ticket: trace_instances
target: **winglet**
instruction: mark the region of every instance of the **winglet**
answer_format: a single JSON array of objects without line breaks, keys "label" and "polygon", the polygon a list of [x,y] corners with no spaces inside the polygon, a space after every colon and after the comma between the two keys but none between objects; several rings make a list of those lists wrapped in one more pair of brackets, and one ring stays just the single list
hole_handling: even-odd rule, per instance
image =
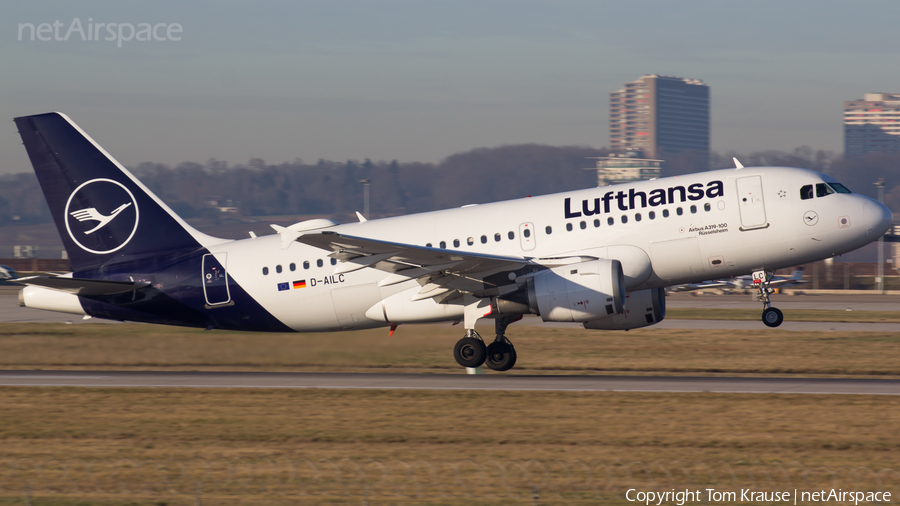
[{"label": "winglet", "polygon": [[367,220],[361,213],[357,211],[356,214],[358,218],[360,223],[366,222]]},{"label": "winglet", "polygon": [[735,166],[736,170],[739,170],[744,168],[744,165],[735,157],[733,157],[733,159]]}]

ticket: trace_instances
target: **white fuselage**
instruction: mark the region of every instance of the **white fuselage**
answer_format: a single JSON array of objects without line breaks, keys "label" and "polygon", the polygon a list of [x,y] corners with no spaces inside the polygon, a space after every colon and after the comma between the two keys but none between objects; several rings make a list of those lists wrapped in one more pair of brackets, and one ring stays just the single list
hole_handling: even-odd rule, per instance
[{"label": "white fuselage", "polygon": [[[832,180],[815,171],[787,168],[751,168],[724,170],[514,200],[336,226],[327,229],[346,235],[415,245],[477,253],[528,258],[566,257],[578,255],[621,260],[626,276],[633,271],[629,291],[745,274],[755,270],[782,268],[822,259],[858,248],[874,239],[867,231],[883,214],[868,197],[838,193],[801,200],[800,187]],[[404,291],[413,295],[421,288],[415,279],[379,288],[378,283],[389,274],[370,267],[334,276],[335,267],[325,250],[294,242],[283,248],[282,238],[277,234],[216,244],[209,249],[227,269],[229,276],[283,323],[297,331],[341,330],[382,326],[386,323],[365,316],[367,311],[382,300]],[[458,306],[422,321],[460,320],[462,308]],[[678,187],[684,188],[684,202]],[[644,268],[648,258],[651,271]]]}]

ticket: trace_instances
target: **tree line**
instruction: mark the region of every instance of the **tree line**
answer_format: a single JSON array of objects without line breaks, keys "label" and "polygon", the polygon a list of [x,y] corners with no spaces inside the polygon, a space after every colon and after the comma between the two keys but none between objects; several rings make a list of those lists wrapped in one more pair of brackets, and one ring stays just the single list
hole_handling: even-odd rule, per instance
[{"label": "tree line", "polygon": [[[609,155],[607,150],[581,146],[555,146],[526,144],[473,150],[452,155],[439,163],[385,161],[305,162],[299,159],[281,164],[269,164],[260,159],[251,159],[245,164],[232,165],[213,159],[205,163],[185,162],[173,167],[155,163],[143,163],[130,168],[140,180],[185,219],[205,218],[216,222],[226,217],[277,216],[313,216],[330,217],[339,221],[353,220],[355,211],[362,211],[364,186],[361,181],[368,181],[370,196],[370,217],[391,216],[591,187],[597,183],[593,157]],[[712,152],[708,164],[711,169],[732,168],[734,155],[746,166],[770,165],[808,168],[830,174],[855,192],[875,197],[874,181],[883,176],[885,182],[885,203],[897,214],[900,208],[900,154],[873,154],[858,160],[847,160],[830,152],[798,148],[790,152],[768,151],[745,154]],[[35,176],[29,172],[0,176],[0,225],[46,223],[52,220]],[[694,152],[669,156],[661,171],[663,176],[691,173],[707,164]],[[222,213],[224,208],[231,208],[232,213]]]}]

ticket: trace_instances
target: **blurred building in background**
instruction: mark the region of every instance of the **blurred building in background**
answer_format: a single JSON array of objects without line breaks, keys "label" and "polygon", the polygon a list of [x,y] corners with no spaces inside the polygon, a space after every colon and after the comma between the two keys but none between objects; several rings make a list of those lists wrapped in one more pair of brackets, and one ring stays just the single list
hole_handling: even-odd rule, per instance
[{"label": "blurred building in background", "polygon": [[900,153],[900,94],[876,93],[867,93],[862,100],[844,102],[844,112],[843,116],[845,148],[845,159],[857,159],[864,155],[877,152]]},{"label": "blurred building in background", "polygon": [[710,148],[710,88],[700,80],[651,74],[642,76],[638,80],[624,84],[623,88],[610,94],[610,149],[615,153],[637,152],[649,159],[660,159],[678,153],[689,152],[700,153],[708,161]]},{"label": "blurred building in background", "polygon": [[641,158],[638,152],[628,152],[628,153],[604,157],[592,158],[596,160],[597,186],[601,187],[616,184],[659,178],[662,160]]}]

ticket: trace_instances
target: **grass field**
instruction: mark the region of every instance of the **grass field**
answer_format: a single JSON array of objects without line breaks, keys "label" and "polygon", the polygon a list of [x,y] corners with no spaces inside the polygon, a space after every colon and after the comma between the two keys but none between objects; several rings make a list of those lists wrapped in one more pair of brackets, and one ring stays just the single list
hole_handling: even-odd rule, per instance
[{"label": "grass field", "polygon": [[[899,397],[806,395],[302,390],[0,388],[0,504],[44,504],[49,505],[192,504],[628,504],[622,492],[633,485],[645,490],[715,487],[719,490],[852,487],[900,492]],[[129,324],[7,324],[0,328],[0,368],[304,370],[460,372],[449,351],[461,332],[459,326],[408,326],[388,338],[386,329],[332,334],[251,334]],[[637,329],[626,333],[518,325],[509,329],[520,356],[514,374],[662,373],[679,374],[818,375],[900,377],[895,357],[900,337],[892,333]]]},{"label": "grass field", "polygon": [[[37,495],[60,497],[77,481],[80,500],[115,497],[120,489],[143,490],[151,480],[149,498],[191,497],[191,486],[199,480],[208,499],[249,488],[273,503],[292,503],[275,492],[296,489],[297,481],[321,488],[321,480],[336,480],[336,469],[343,469],[347,496],[363,494],[361,475],[373,483],[371,493],[385,495],[386,504],[418,504],[421,499],[400,497],[402,491],[417,492],[431,504],[501,504],[517,497],[529,505],[533,483],[563,503],[623,502],[621,495],[628,487],[743,486],[851,486],[855,476],[868,487],[894,490],[900,437],[892,428],[900,417],[900,400],[896,397],[618,393],[368,391],[348,390],[46,389],[1,388],[0,401],[5,413],[0,420],[0,490],[10,491],[30,480]],[[463,478],[467,497],[487,497],[473,502],[445,496]],[[380,463],[400,478],[390,488],[379,482],[385,470],[371,462]],[[573,483],[587,484],[586,468],[593,470],[594,485],[580,490]],[[503,485],[505,501],[491,499],[497,487]],[[289,480],[287,462],[301,462]],[[152,489],[166,475],[169,488]],[[56,478],[56,491],[44,486]],[[864,475],[852,475],[853,470],[866,469]],[[770,473],[767,484],[760,470]]]},{"label": "grass field", "polygon": [[[401,326],[391,339],[386,329],[352,332],[312,334],[256,334],[145,325],[72,324],[7,324],[0,328],[0,368],[158,368],[191,370],[214,369],[251,370],[408,371],[452,372],[461,370],[452,359],[451,349],[461,332],[457,325]],[[833,375],[900,377],[900,362],[892,359],[900,342],[900,334],[884,332],[798,332],[763,329],[750,331],[714,330],[638,329],[626,332],[606,332],[524,325],[511,327],[510,333],[520,358],[512,374],[566,373],[571,374],[618,373]]]}]

